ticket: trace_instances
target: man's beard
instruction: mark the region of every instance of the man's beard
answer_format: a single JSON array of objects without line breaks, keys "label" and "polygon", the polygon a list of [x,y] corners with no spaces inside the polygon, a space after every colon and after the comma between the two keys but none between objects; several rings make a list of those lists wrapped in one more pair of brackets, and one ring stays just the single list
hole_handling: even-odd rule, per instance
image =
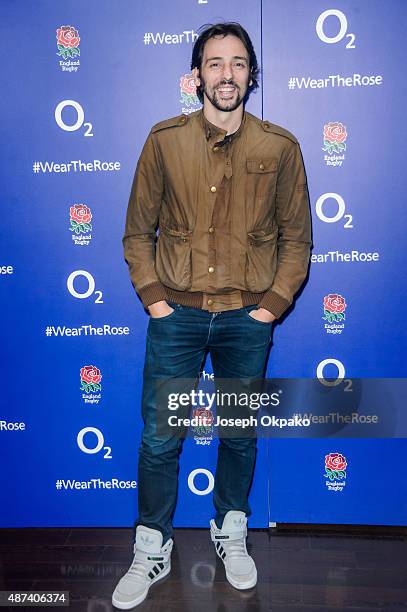
[{"label": "man's beard", "polygon": [[[242,101],[243,97],[239,86],[231,80],[227,80],[223,79],[214,89],[212,93],[208,92],[204,79],[201,76],[201,82],[202,88],[205,94],[215,108],[221,111],[226,112],[231,112],[238,108]],[[235,87],[237,94],[235,101],[234,102],[232,98],[230,101],[226,100],[218,100],[217,95],[217,88],[222,86],[226,86],[228,85]],[[247,91],[247,85],[244,94],[245,95]]]}]

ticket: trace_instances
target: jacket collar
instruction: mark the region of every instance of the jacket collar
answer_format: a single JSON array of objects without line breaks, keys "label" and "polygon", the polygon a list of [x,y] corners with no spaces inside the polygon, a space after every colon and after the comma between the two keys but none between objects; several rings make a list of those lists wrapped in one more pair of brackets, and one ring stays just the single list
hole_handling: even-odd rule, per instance
[{"label": "jacket collar", "polygon": [[[208,121],[203,112],[203,108],[199,111],[200,117],[200,123],[202,127],[205,134],[206,140],[212,144],[216,142],[222,141],[226,137],[227,131],[220,128]],[[242,133],[246,119],[246,110],[243,113],[242,121],[237,131],[228,136],[229,141],[235,140]]]}]

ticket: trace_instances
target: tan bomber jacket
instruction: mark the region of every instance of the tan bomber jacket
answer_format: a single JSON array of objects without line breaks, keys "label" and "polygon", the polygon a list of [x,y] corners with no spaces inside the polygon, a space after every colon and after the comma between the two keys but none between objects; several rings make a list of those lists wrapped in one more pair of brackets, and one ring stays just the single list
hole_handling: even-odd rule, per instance
[{"label": "tan bomber jacket", "polygon": [[[151,129],[138,162],[129,199],[123,244],[132,282],[145,307],[167,298],[166,287],[179,291],[196,292],[206,290],[207,260],[205,249],[217,190],[223,178],[224,170],[207,156],[207,144],[202,126],[202,109],[187,116],[183,115],[158,123]],[[307,185],[299,143],[290,132],[267,121],[263,121],[245,111],[241,135],[235,144],[235,158],[232,179],[231,235],[232,287],[251,296],[259,294],[258,303],[278,317],[292,304],[294,295],[306,277],[311,248],[311,226]]]}]

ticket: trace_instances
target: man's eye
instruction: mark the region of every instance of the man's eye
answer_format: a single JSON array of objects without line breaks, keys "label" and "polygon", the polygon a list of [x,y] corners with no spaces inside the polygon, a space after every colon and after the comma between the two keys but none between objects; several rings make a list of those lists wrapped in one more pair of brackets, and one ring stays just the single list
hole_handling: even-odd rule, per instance
[{"label": "man's eye", "polygon": [[219,63],[215,62],[216,63],[212,63],[211,62],[210,67],[218,67],[219,65]]}]

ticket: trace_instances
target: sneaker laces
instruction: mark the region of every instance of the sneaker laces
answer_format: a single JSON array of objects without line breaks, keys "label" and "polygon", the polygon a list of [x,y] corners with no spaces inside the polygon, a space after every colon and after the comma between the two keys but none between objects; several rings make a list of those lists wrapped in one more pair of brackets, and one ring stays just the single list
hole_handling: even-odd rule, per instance
[{"label": "sneaker laces", "polygon": [[132,564],[127,573],[133,577],[145,581],[148,576],[148,574],[151,569],[155,564],[154,562],[150,561],[145,557],[140,554],[140,551],[136,551]]},{"label": "sneaker laces", "polygon": [[228,541],[222,541],[222,545],[227,553],[230,557],[237,558],[247,557],[248,554],[246,549],[245,542],[245,538],[240,538],[240,539]]}]

